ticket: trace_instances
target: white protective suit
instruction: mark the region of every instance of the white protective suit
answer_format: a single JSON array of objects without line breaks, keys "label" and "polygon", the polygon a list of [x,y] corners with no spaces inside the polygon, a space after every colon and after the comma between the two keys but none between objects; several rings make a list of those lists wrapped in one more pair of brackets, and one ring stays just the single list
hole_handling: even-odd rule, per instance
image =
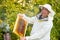
[{"label": "white protective suit", "polygon": [[49,13],[48,17],[40,20],[36,17],[39,17],[39,15],[32,17],[27,17],[25,14],[24,17],[28,22],[29,23],[33,24],[32,30],[30,34],[30,36],[26,36],[26,40],[50,40],[50,33],[53,25],[53,21],[54,11],[53,10]]}]

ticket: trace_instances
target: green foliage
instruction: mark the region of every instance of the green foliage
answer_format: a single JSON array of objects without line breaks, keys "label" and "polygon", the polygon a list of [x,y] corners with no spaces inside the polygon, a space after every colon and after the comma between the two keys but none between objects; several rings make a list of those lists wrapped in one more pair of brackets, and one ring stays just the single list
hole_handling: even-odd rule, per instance
[{"label": "green foliage", "polygon": [[[14,27],[15,22],[17,14],[20,13],[24,14],[22,13],[27,14],[25,15],[32,17],[30,16],[34,16],[38,13],[39,9],[40,8],[38,8],[40,4],[42,5],[47,3],[51,4],[53,9],[56,13],[55,17],[54,18],[54,22],[53,20],[54,24],[54,25],[51,32],[51,40],[59,40],[60,38],[60,23],[59,25],[60,21],[60,0],[19,0],[21,1],[17,0],[0,0],[0,19],[3,23],[4,22],[8,24],[9,24],[11,32],[10,30],[10,33],[12,40],[18,40],[19,37],[12,32],[12,31]],[[30,35],[31,27],[29,27],[33,25],[29,25],[28,28],[26,36]],[[4,40],[3,39],[2,29],[0,27],[0,40]],[[1,21],[0,22],[0,26],[1,24]]]}]

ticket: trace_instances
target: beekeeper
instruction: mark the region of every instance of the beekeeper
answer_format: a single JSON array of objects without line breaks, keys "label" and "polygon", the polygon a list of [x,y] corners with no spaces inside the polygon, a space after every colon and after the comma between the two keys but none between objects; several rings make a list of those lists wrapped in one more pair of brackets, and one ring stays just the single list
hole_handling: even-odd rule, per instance
[{"label": "beekeeper", "polygon": [[24,17],[28,22],[29,23],[33,24],[32,30],[30,34],[30,36],[22,37],[21,40],[50,40],[50,33],[53,26],[53,19],[55,12],[52,10],[51,5],[47,4],[43,5],[39,5],[39,8],[41,8],[41,12],[37,15],[33,17],[27,17],[24,13],[23,15]]}]

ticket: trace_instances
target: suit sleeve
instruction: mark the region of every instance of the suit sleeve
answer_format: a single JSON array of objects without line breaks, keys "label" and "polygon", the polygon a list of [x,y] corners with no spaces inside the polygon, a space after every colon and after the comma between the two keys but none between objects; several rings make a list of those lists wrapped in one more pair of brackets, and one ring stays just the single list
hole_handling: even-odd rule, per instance
[{"label": "suit sleeve", "polygon": [[28,23],[33,24],[36,20],[35,21],[36,17],[35,16],[33,17],[27,17],[24,13],[24,18],[26,19]]}]

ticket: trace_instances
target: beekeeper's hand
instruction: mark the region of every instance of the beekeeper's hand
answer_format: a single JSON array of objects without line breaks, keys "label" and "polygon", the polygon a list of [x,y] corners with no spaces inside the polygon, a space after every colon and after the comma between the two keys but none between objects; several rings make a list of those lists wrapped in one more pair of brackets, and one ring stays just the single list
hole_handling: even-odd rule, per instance
[{"label": "beekeeper's hand", "polygon": [[19,14],[21,13],[17,14],[17,17],[23,17],[25,15],[23,14]]},{"label": "beekeeper's hand", "polygon": [[26,38],[25,37],[21,37],[20,40],[26,40]]}]

